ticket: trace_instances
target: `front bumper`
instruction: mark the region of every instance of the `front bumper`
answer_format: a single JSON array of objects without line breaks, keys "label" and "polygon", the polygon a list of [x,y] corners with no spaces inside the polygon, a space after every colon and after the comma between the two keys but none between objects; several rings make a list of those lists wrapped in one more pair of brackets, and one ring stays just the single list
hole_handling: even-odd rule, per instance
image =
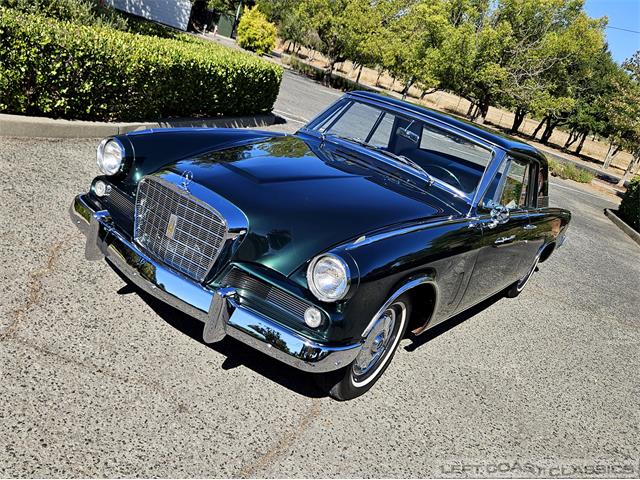
[{"label": "front bumper", "polygon": [[106,210],[98,211],[92,208],[84,195],[77,195],[70,208],[71,219],[86,236],[85,256],[89,261],[105,258],[114,266],[132,283],[149,294],[204,323],[203,338],[208,343],[220,340],[228,335],[266,354],[300,370],[319,373],[339,369],[351,363],[360,351],[361,344],[331,346],[312,341],[241,304],[233,288],[209,289],[186,278],[148,257],[133,243],[126,238],[112,225],[110,216]]}]

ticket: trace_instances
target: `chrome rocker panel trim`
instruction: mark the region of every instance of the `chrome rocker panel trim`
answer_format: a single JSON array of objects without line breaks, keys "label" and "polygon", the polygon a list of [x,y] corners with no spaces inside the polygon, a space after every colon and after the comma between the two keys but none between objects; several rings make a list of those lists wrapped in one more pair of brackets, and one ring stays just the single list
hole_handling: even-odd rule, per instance
[{"label": "chrome rocker panel trim", "polygon": [[228,335],[278,360],[302,371],[320,373],[336,370],[348,365],[355,359],[361,348],[361,343],[343,346],[330,346],[309,340],[245,306],[239,304],[235,291],[231,288],[221,288],[216,291],[204,287],[172,271],[147,256],[110,224],[110,218],[107,211],[94,211],[81,195],[77,195],[71,205],[70,214],[72,221],[88,237],[84,255],[90,260],[106,259],[130,281],[143,291],[204,323],[204,338],[206,342],[218,341]]}]

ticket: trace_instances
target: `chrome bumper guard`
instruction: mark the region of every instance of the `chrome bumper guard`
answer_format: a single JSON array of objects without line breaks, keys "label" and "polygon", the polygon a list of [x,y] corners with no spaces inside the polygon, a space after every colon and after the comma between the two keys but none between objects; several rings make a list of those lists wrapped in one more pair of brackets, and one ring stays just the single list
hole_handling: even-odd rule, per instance
[{"label": "chrome bumper guard", "polygon": [[203,340],[208,343],[218,341],[228,335],[274,358],[300,370],[319,373],[336,370],[350,364],[360,351],[361,345],[331,346],[314,342],[254,311],[242,305],[233,288],[208,289],[176,273],[145,255],[137,246],[127,239],[113,226],[108,212],[93,210],[82,195],[78,195],[71,204],[70,213],[72,221],[86,236],[85,256],[89,261],[105,258],[136,286],[149,294],[204,323]]}]

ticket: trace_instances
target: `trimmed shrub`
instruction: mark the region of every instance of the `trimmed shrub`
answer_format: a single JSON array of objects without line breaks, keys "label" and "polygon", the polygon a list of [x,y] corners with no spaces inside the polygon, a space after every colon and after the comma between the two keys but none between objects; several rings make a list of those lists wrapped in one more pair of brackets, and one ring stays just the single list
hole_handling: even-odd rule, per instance
[{"label": "trimmed shrub", "polygon": [[[359,84],[352,80],[343,76],[334,74],[329,76],[326,69],[312,65],[299,59],[294,56],[288,56],[283,55],[282,61],[290,66],[294,70],[309,78],[322,83],[327,84],[332,87],[340,90],[347,91],[362,90],[375,92],[375,90],[363,84]],[[384,95],[384,92],[376,92]]]},{"label": "trimmed shrub", "polygon": [[275,47],[277,29],[275,25],[269,22],[264,14],[259,11],[257,5],[252,8],[246,8],[241,18],[237,28],[237,41],[238,45],[247,50],[253,51],[260,55],[271,52]]},{"label": "trimmed shrub", "polygon": [[619,208],[619,213],[628,224],[637,231],[640,232],[640,175],[638,175],[630,182],[628,186]]},{"label": "trimmed shrub", "polygon": [[594,179],[595,175],[588,171],[571,164],[567,164],[561,163],[553,159],[549,158],[548,161],[549,170],[551,174],[564,179],[568,179],[582,183],[589,183]]},{"label": "trimmed shrub", "polygon": [[122,32],[106,27],[92,27],[54,20],[0,8],[0,112],[95,120],[144,120],[180,116],[204,116],[253,114],[270,111],[277,96],[282,75],[282,68],[263,60],[210,42],[159,38]]}]

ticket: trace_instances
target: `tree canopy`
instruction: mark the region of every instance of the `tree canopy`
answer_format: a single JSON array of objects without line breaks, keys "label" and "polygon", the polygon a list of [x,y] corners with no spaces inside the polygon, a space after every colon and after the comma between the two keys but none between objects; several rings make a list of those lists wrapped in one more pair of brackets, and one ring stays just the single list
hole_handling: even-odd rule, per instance
[{"label": "tree canopy", "polygon": [[278,27],[281,39],[297,46],[304,46],[320,52],[328,59],[327,72],[332,73],[336,63],[350,59],[355,65],[385,71],[404,84],[404,95],[413,84],[426,93],[440,89],[449,91],[470,101],[469,115],[473,121],[483,122],[490,106],[503,107],[516,113],[511,131],[518,132],[526,114],[540,120],[536,135],[541,132],[541,142],[548,142],[555,128],[563,124],[571,133],[566,148],[577,142],[578,152],[590,132],[609,138],[617,145],[628,150],[634,106],[627,103],[633,101],[638,80],[633,78],[632,58],[623,68],[612,60],[603,35],[608,19],[592,19],[584,12],[584,0],[261,0],[257,4]]}]

